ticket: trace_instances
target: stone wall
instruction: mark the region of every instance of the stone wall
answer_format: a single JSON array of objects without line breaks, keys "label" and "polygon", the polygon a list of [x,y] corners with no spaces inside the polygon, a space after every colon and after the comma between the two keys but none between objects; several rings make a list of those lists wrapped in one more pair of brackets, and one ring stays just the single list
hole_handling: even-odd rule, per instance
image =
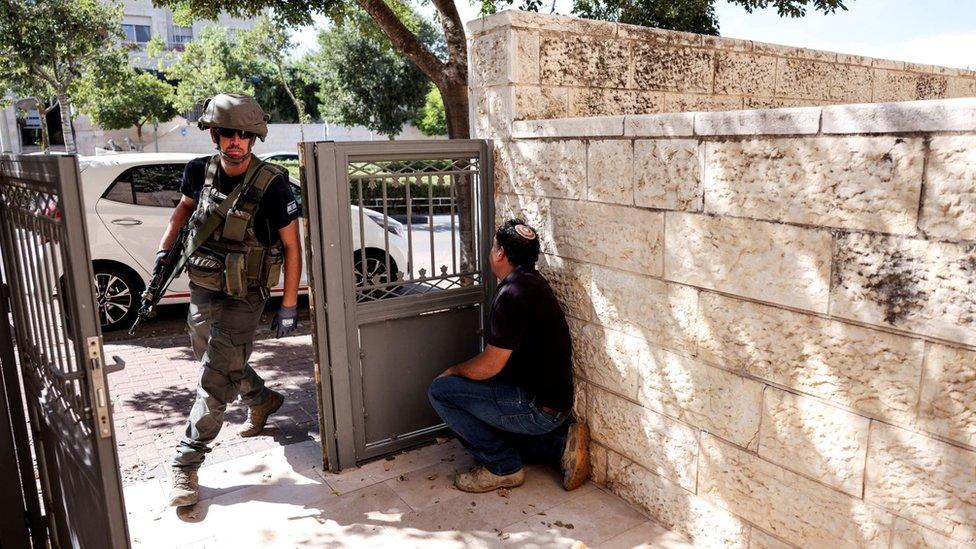
[{"label": "stone wall", "polygon": [[544,256],[541,265],[569,315],[574,338],[578,413],[592,426],[594,478],[645,510],[650,516],[704,546],[797,547],[976,547],[976,98],[886,104],[514,121],[509,139],[496,142],[497,217],[523,216],[541,231]]},{"label": "stone wall", "polygon": [[932,99],[976,96],[976,72],[878,59],[748,41],[653,29],[637,26],[515,11],[507,11],[468,23],[471,38],[469,78],[472,90],[472,119],[483,127],[480,137],[508,137],[504,120],[515,120],[713,110],[725,110]]}]

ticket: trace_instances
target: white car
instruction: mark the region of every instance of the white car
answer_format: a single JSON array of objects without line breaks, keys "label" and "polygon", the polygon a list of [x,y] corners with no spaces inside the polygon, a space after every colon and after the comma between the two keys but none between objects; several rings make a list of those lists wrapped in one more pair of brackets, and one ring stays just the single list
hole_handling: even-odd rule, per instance
[{"label": "white car", "polygon": [[[184,168],[188,161],[202,155],[179,153],[133,153],[80,158],[81,177],[99,312],[103,331],[127,327],[133,322],[140,302],[140,295],[150,280],[159,241],[169,222],[173,209],[182,196],[179,189]],[[373,222],[364,223],[361,231],[359,209],[351,205],[352,231],[357,281],[367,280],[371,283],[387,283],[385,244],[388,237],[391,272],[396,273],[407,267],[403,226],[395,220],[387,219],[386,225],[389,235],[384,234],[383,214],[365,208],[362,213]],[[174,280],[159,304],[186,303],[189,299],[188,279],[185,274]],[[300,291],[307,292],[307,276],[304,263]],[[291,179],[296,198],[302,200],[299,182]],[[364,240],[365,266],[361,260],[360,232]],[[284,288],[280,285],[272,290],[272,294],[281,294]],[[302,229],[302,244],[304,248],[304,233]]]}]

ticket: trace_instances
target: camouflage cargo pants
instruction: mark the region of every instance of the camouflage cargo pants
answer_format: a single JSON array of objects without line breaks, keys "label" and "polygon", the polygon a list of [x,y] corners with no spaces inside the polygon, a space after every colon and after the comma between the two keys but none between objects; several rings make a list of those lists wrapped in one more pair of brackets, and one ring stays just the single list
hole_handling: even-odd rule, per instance
[{"label": "camouflage cargo pants", "polygon": [[270,393],[263,380],[248,363],[252,351],[255,334],[266,299],[259,291],[250,291],[244,299],[234,299],[220,292],[215,292],[191,285],[191,299],[188,317],[188,328],[194,353],[197,359],[202,361],[196,399],[190,412],[184,437],[179,442],[173,464],[174,468],[197,469],[211,450],[210,445],[217,436],[222,426],[226,407],[240,396],[246,406],[261,404]]}]

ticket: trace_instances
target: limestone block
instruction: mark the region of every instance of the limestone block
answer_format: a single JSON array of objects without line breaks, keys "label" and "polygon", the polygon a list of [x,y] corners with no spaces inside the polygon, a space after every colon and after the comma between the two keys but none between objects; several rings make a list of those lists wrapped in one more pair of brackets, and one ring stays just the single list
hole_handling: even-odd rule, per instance
[{"label": "limestone block", "polygon": [[841,65],[832,65],[829,99],[833,101],[851,103],[861,103],[870,101],[874,75],[873,69],[863,66]]},{"label": "limestone block", "polygon": [[607,471],[607,484],[610,490],[639,507],[657,522],[693,540],[698,547],[748,547],[749,526],[737,517],[647,470],[630,460],[612,451],[608,454]]},{"label": "limestone block", "polygon": [[972,548],[973,546],[952,539],[932,530],[896,516],[893,533],[891,549],[918,549],[922,548],[941,549],[959,549]]},{"label": "limestone block", "polygon": [[920,428],[931,433],[964,443],[976,447],[976,351],[946,346],[932,343],[928,345],[925,363],[925,372],[923,376],[918,418]]},{"label": "limestone block", "polygon": [[932,137],[926,170],[926,183],[919,226],[928,237],[953,241],[966,240],[976,240],[976,136],[938,136]]},{"label": "limestone block", "polygon": [[627,88],[630,56],[628,42],[592,36],[546,33],[540,35],[540,82],[546,85],[563,85],[589,87],[620,88]]},{"label": "limestone block", "polygon": [[694,139],[650,139],[634,141],[634,164],[635,178],[634,197],[636,205],[655,208],[688,211],[702,211],[701,163],[698,141]]},{"label": "limestone block", "polygon": [[832,63],[837,60],[837,54],[834,52],[796,47],[769,43],[755,42],[754,44],[753,51],[759,54],[770,55],[795,59],[802,59]]},{"label": "limestone block", "polygon": [[634,40],[657,45],[680,46],[700,46],[702,43],[702,35],[691,33],[660,29],[646,26],[625,24],[617,24],[617,35],[618,39]]},{"label": "limestone block", "polygon": [[580,379],[576,378],[574,380],[574,393],[573,416],[577,421],[585,423],[586,421],[586,414],[587,402],[586,397],[587,387],[587,383]]},{"label": "limestone block", "polygon": [[611,136],[618,137],[623,136],[625,116],[608,116],[606,117],[566,118],[517,121],[513,123],[512,136],[516,139],[557,138],[576,137],[598,137]]},{"label": "limestone block", "polygon": [[776,95],[793,98],[800,98],[820,100],[829,100],[831,96],[831,85],[834,68],[833,64],[805,59],[789,59],[781,58],[777,60]]},{"label": "limestone block", "polygon": [[623,206],[562,200],[554,200],[552,221],[555,253],[561,256],[660,277],[662,271],[664,226],[663,213]]},{"label": "limestone block", "polygon": [[969,76],[960,76],[956,77],[947,77],[946,98],[970,97],[976,96],[976,78]]},{"label": "limestone block", "polygon": [[830,314],[880,325],[887,325],[917,333],[968,344],[976,344],[976,244],[956,244],[865,234],[839,234],[836,238]]},{"label": "limestone block", "polygon": [[718,36],[706,35],[701,36],[703,46],[708,49],[719,50],[733,52],[752,52],[754,45],[753,41],[748,40],[730,38]]},{"label": "limestone block", "polygon": [[634,145],[632,140],[591,140],[588,145],[587,154],[587,200],[597,202],[604,202],[630,205],[634,205]]},{"label": "limestone block", "polygon": [[535,196],[506,194],[498,193],[495,198],[496,224],[500,224],[509,219],[523,219],[531,226],[537,230],[540,236],[540,247],[543,252],[551,253],[554,247],[551,224],[551,204],[549,199]]},{"label": "limestone block", "polygon": [[772,110],[746,110],[727,112],[699,113],[695,115],[695,135],[732,135],[815,134],[819,130],[820,108],[808,108],[780,108]]},{"label": "limestone block", "polygon": [[669,90],[690,93],[712,93],[713,79],[713,64],[715,53],[707,50],[675,47],[667,47],[655,44],[635,43],[633,47],[634,87],[638,89]]},{"label": "limestone block", "polygon": [[830,235],[823,231],[742,219],[720,218],[686,213],[666,212],[665,279],[761,300],[826,313],[830,264]]},{"label": "limestone block", "polygon": [[525,86],[521,85],[515,88],[514,95],[514,109],[511,114],[514,120],[528,120],[558,118],[567,116],[569,112],[569,88]]},{"label": "limestone block", "polygon": [[553,255],[543,254],[538,265],[539,272],[547,279],[561,305],[565,314],[584,320],[592,320],[594,316],[590,295],[592,284],[592,271],[590,265],[561,258]]},{"label": "limestone block", "polygon": [[594,319],[602,325],[640,337],[656,346],[677,350],[691,354],[695,351],[698,319],[698,292],[691,288],[638,275],[599,267],[593,267],[591,297]]},{"label": "limestone block", "polygon": [[715,94],[736,95],[744,95],[770,97],[774,95],[775,89],[776,65],[776,58],[748,53],[726,53],[716,56]]},{"label": "limestone block", "polygon": [[502,30],[480,36],[473,40],[471,50],[471,74],[472,84],[476,86],[489,86],[511,82],[511,62],[509,57],[511,32],[507,30]]},{"label": "limestone block", "polygon": [[[746,109],[772,109],[800,107],[808,107],[826,103],[820,100],[798,99],[763,97],[745,97],[743,107]],[[809,133],[818,133],[814,131]]]},{"label": "limestone block", "polygon": [[492,138],[496,136],[491,130],[491,123],[488,101],[488,97],[484,89],[471,85],[469,88],[469,118],[471,125],[471,132],[472,138]]},{"label": "limestone block", "polygon": [[799,139],[791,138],[708,142],[706,146],[703,184],[707,199],[705,212],[802,224],[905,234],[916,233],[918,202],[921,191],[924,160],[924,147],[922,138],[870,137],[823,137]]},{"label": "limestone block", "polygon": [[758,452],[761,457],[796,472],[804,474],[859,498],[862,490],[870,420],[866,418],[822,403],[811,398],[797,396],[770,386],[766,388],[763,404],[762,426]]},{"label": "limestone block", "polygon": [[634,115],[625,117],[624,135],[630,137],[690,136],[694,135],[694,113],[662,113],[660,114]]},{"label": "limestone block", "polygon": [[492,139],[506,139],[510,137],[511,129],[511,124],[513,120],[513,108],[514,86],[496,86],[487,88],[475,88],[471,98],[475,103],[472,108],[476,117],[475,122],[475,136]]},{"label": "limestone block", "polygon": [[638,401],[645,407],[678,419],[746,447],[755,448],[758,441],[762,401],[763,384],[705,364],[701,361],[657,348],[650,348],[640,360],[640,387]]},{"label": "limestone block", "polygon": [[690,427],[607,392],[594,387],[588,397],[589,426],[594,440],[623,455],[655,473],[676,483],[687,490],[693,490],[697,473],[698,433]]},{"label": "limestone block", "polygon": [[660,92],[641,90],[630,90],[599,88],[573,88],[569,100],[569,111],[572,116],[584,117],[654,113],[664,111],[664,95]]},{"label": "limestone block", "polygon": [[886,102],[945,98],[948,86],[947,77],[939,75],[929,75],[880,69],[875,69],[873,93],[873,102],[877,103]]},{"label": "limestone block", "polygon": [[702,94],[672,93],[665,93],[664,110],[668,112],[724,111],[742,109],[743,98],[739,96],[733,96]]},{"label": "limestone block", "polygon": [[923,341],[768,306],[746,302],[710,293],[702,293],[699,357],[708,362],[743,371],[760,378],[832,401],[886,420],[908,425],[914,420],[924,348]]},{"label": "limestone block", "polygon": [[539,49],[539,33],[513,30],[509,34],[510,62],[511,80],[517,83],[538,83],[540,70]]},{"label": "limestone block", "polygon": [[584,324],[581,329],[580,338],[574,346],[574,363],[579,364],[579,369],[588,381],[632,399],[637,399],[641,365],[648,360],[649,347],[647,342],[641,338],[592,324]]},{"label": "limestone block", "polygon": [[590,480],[598,484],[605,485],[607,481],[607,472],[608,450],[599,444],[591,443],[590,447],[591,463],[591,476]]},{"label": "limestone block", "polygon": [[971,132],[976,123],[976,98],[921,101],[881,104],[838,105],[823,107],[822,133],[827,134],[956,131]]},{"label": "limestone block", "polygon": [[976,544],[976,452],[952,446],[906,430],[875,422],[872,425],[864,495],[865,501],[872,502],[903,516],[907,516],[928,527],[965,543]]},{"label": "limestone block", "polygon": [[519,140],[511,143],[508,149],[512,177],[511,186],[516,193],[543,196],[551,198],[580,198],[585,188],[586,162],[585,143],[579,140],[559,140],[553,141]]},{"label": "limestone block", "polygon": [[793,549],[795,546],[782,541],[770,535],[763,532],[757,528],[753,527],[751,530],[750,539],[750,549]]},{"label": "limestone block", "polygon": [[872,67],[872,58],[856,55],[837,53],[837,59],[838,63],[857,65],[868,67]]},{"label": "limestone block", "polygon": [[861,501],[791,472],[731,445],[714,436],[703,434],[701,448],[701,466],[697,493],[715,504],[769,532],[789,542],[805,547],[889,547],[891,516]]}]

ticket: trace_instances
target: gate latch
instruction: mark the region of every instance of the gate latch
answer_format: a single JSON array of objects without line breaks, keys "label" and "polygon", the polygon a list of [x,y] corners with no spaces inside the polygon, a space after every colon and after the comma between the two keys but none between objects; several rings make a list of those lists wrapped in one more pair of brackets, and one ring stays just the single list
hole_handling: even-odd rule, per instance
[{"label": "gate latch", "polygon": [[109,403],[108,394],[105,382],[104,360],[102,354],[102,343],[100,337],[95,336],[87,339],[88,356],[90,368],[90,374],[89,378],[94,392],[93,396],[96,425],[101,438],[111,438],[111,428],[109,412]]}]

